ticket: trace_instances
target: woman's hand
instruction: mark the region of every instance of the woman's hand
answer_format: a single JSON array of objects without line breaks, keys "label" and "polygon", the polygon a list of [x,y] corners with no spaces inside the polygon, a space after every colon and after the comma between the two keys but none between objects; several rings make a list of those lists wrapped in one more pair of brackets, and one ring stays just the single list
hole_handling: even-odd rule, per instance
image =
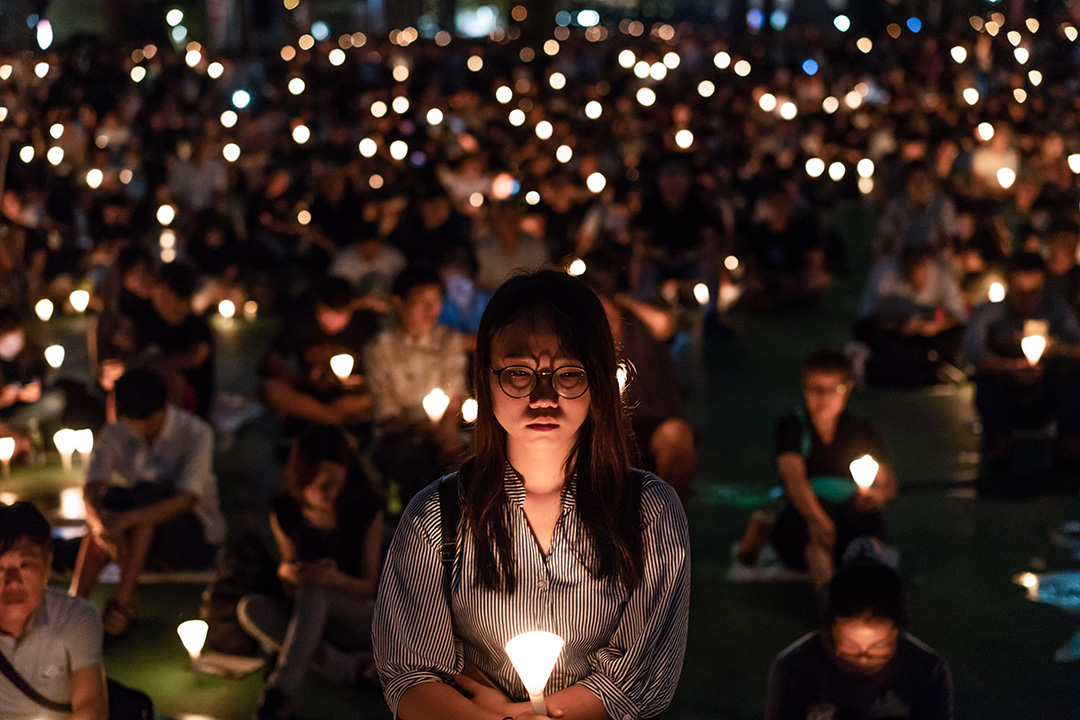
[{"label": "woman's hand", "polygon": [[283,581],[292,585],[299,585],[299,564],[295,562],[283,562],[278,565],[278,577]]},{"label": "woman's hand", "polygon": [[515,709],[520,713],[530,706],[526,703],[513,703],[498,689],[487,683],[474,679],[473,675],[482,675],[480,671],[472,672],[476,668],[467,668],[455,677],[455,681],[459,688],[469,695],[474,703],[483,708],[507,716],[516,717]]}]

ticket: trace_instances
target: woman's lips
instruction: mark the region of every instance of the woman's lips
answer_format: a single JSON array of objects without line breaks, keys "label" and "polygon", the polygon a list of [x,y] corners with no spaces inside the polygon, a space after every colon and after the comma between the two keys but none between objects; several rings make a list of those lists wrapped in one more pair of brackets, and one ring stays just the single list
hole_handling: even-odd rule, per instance
[{"label": "woman's lips", "polygon": [[531,430],[543,432],[552,431],[558,428],[558,424],[551,421],[537,421],[527,425],[526,427]]}]

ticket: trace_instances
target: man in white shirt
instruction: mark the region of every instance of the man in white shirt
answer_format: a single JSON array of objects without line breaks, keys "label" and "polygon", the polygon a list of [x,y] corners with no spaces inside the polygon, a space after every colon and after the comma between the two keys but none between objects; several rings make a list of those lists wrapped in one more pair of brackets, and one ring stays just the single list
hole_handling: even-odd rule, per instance
[{"label": "man in white shirt", "polygon": [[[73,720],[104,720],[107,716],[107,697],[102,655],[102,625],[92,605],[84,599],[70,597],[47,588],[51,557],[51,528],[39,510],[29,502],[19,502],[12,505],[0,505],[0,650],[11,669],[0,674],[0,716],[10,720],[69,718]],[[39,699],[33,699],[7,676],[13,671]],[[41,704],[43,699],[53,707]]]},{"label": "man in white shirt", "polygon": [[82,543],[71,588],[72,594],[87,598],[105,564],[112,558],[120,565],[120,579],[112,599],[107,602],[104,613],[105,632],[109,637],[123,634],[133,615],[133,596],[138,577],[148,565],[169,570],[205,568],[212,564],[217,547],[225,541],[226,527],[218,505],[217,483],[213,471],[213,433],[211,427],[199,418],[166,403],[166,385],[160,376],[149,370],[130,370],[115,383],[115,404],[118,421],[105,426],[96,440],[84,488],[89,530]]}]

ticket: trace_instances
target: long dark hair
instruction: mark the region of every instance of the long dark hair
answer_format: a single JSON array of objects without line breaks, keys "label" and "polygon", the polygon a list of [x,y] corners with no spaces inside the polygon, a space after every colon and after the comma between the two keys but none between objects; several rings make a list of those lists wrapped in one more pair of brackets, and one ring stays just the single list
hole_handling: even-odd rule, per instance
[{"label": "long dark hair", "polygon": [[519,319],[542,318],[552,324],[566,352],[579,360],[587,373],[591,399],[589,413],[579,431],[570,461],[576,471],[576,508],[581,517],[588,547],[582,548],[594,577],[620,582],[627,588],[637,587],[643,574],[644,554],[640,523],[640,487],[629,481],[630,464],[629,429],[616,378],[616,352],[606,316],[598,297],[581,281],[560,272],[545,270],[508,279],[492,296],[479,325],[474,370],[478,409],[472,458],[463,466],[461,475],[464,492],[463,515],[476,549],[476,569],[480,586],[512,593],[516,586],[516,566],[508,520],[508,501],[504,486],[504,472],[507,461],[506,434],[495,418],[491,384],[491,355],[493,340],[502,329]]}]

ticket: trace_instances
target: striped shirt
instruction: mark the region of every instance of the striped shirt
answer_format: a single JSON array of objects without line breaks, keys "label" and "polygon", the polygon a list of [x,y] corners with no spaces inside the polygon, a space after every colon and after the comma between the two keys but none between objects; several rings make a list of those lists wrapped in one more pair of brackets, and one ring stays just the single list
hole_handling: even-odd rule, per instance
[{"label": "striped shirt", "polygon": [[508,465],[505,479],[511,535],[516,559],[517,588],[511,595],[478,587],[472,538],[466,531],[459,532],[452,584],[453,617],[445,601],[440,553],[441,536],[438,483],[428,486],[412,500],[400,521],[383,570],[373,627],[375,657],[386,700],[396,715],[399,700],[408,689],[423,682],[449,682],[468,664],[485,672],[512,701],[524,701],[528,696],[505,652],[505,643],[519,633],[541,629],[559,635],[566,642],[546,688],[548,695],[579,683],[601,699],[610,717],[621,720],[655,717],[669,705],[680,675],[686,643],[690,577],[690,552],[686,517],[674,489],[653,475],[644,475],[641,508],[645,561],[643,581],[635,591],[594,577],[580,555],[585,543],[584,526],[575,508],[574,481],[568,481],[562,497],[562,511],[545,558],[533,537],[523,510],[525,491],[519,476]]}]

